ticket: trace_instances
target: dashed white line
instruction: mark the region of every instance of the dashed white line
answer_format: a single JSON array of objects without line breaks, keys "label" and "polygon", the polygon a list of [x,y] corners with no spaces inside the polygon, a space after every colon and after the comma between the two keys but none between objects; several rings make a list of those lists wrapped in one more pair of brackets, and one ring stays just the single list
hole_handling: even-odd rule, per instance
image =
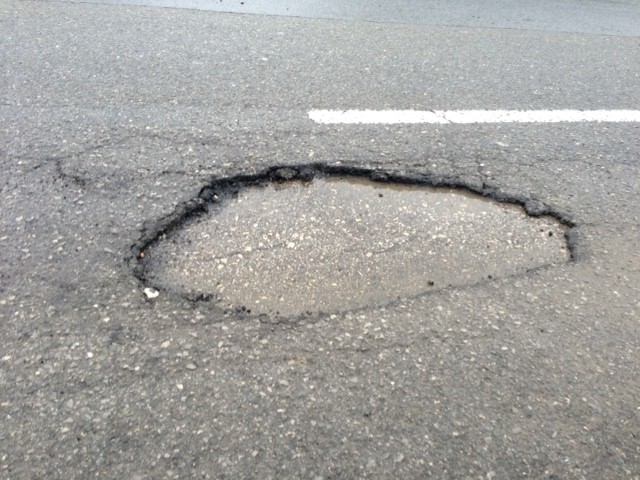
[{"label": "dashed white line", "polygon": [[476,124],[499,123],[550,123],[573,122],[624,122],[633,123],[640,122],[640,110],[435,110],[431,111],[427,110],[311,110],[307,113],[310,119],[317,123],[324,124]]}]

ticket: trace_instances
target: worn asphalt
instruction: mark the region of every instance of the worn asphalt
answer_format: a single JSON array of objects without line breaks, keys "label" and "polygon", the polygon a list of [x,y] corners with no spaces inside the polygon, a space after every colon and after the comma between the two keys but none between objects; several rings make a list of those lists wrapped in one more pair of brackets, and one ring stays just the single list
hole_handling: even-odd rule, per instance
[{"label": "worn asphalt", "polygon": [[[640,109],[640,38],[633,32],[584,28],[495,28],[491,25],[458,26],[256,15],[138,6],[0,0],[0,415],[0,479],[322,478],[551,479],[640,479],[640,123],[594,123],[461,125],[318,125],[307,117],[310,109]],[[545,268],[400,299],[389,304],[285,319],[217,309],[211,302],[163,292],[151,299],[135,271],[136,245],[166,217],[196,198],[205,185],[229,177],[257,174],[273,166],[311,164],[376,171],[460,185],[500,198],[516,198],[541,206],[571,224],[572,260]],[[630,15],[640,9],[635,2],[601,2],[602,13],[624,5]]]}]

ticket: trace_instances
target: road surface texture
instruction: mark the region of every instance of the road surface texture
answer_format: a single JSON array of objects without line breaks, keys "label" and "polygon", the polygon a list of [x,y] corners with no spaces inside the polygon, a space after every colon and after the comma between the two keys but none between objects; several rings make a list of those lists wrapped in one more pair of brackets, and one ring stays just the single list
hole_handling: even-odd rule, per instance
[{"label": "road surface texture", "polygon": [[[640,9],[638,2],[575,2],[588,12],[563,26],[533,15],[529,30],[523,16],[509,28],[501,15],[482,10],[481,19],[402,23],[402,18],[302,18],[139,6],[0,0],[0,479],[308,478],[313,479],[388,478],[484,479],[636,479],[640,471],[640,123],[342,125],[314,123],[307,114],[312,109],[409,109],[424,110],[499,109],[640,109],[640,39],[632,21]],[[464,185],[476,191],[529,201],[571,222],[572,261],[527,273],[443,289],[380,306],[283,319],[217,309],[211,302],[147,290],[134,274],[133,246],[164,217],[194,198],[212,180],[308,163],[364,169]]]}]

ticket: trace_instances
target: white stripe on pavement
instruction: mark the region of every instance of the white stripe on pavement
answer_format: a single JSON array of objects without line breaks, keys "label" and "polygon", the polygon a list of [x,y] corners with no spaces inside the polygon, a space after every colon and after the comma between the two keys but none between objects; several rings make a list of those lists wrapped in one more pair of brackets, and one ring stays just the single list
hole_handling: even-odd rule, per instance
[{"label": "white stripe on pavement", "polygon": [[431,111],[423,110],[312,110],[308,112],[308,117],[316,123],[327,124],[470,124],[493,123],[544,123],[577,122],[640,122],[640,110],[435,110]]}]

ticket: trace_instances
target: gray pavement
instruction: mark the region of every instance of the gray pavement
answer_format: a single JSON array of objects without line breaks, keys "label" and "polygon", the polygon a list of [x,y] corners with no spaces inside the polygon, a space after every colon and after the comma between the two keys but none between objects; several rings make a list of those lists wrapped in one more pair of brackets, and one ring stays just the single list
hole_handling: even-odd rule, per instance
[{"label": "gray pavement", "polygon": [[[640,129],[639,124],[461,125],[364,126],[316,125],[306,115],[311,108],[413,108],[417,109],[522,108],[640,108],[640,42],[638,37],[545,31],[259,16],[131,6],[0,0],[0,254],[0,479],[94,478],[301,478],[640,479],[640,255],[639,183]],[[217,310],[212,304],[163,293],[151,301],[130,268],[131,249],[145,229],[196,195],[210,179],[259,172],[273,165],[295,165],[312,162],[442,178],[540,202],[574,222],[575,262],[397,301],[392,305],[282,321]]]},{"label": "gray pavement", "polygon": [[77,0],[95,3],[141,5],[196,9],[221,12],[352,20],[387,23],[403,23],[425,25],[507,28],[635,36],[640,36],[640,3],[636,0],[541,0],[526,3],[507,0],[397,0],[373,2],[366,0],[352,0],[347,2],[340,0],[119,0]]}]

